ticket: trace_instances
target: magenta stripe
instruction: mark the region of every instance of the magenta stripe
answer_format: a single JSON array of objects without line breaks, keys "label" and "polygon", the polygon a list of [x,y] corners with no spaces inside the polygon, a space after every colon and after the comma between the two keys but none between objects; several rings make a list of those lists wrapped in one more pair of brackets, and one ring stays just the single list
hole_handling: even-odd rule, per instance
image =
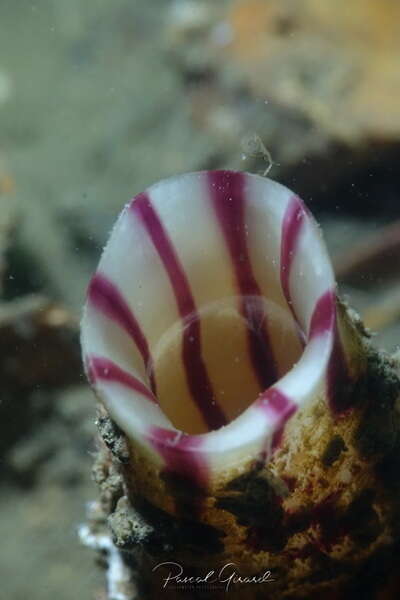
[{"label": "magenta stripe", "polygon": [[297,327],[298,338],[301,345],[304,349],[305,343],[305,335],[302,329],[299,321],[291,298],[290,289],[290,278],[293,261],[294,260],[304,219],[306,214],[309,216],[309,212],[297,196],[293,196],[290,200],[284,216],[282,224],[281,241],[280,274],[281,284],[282,290]]},{"label": "magenta stripe", "polygon": [[[271,447],[273,451],[279,446],[282,440],[285,425],[288,420],[296,411],[298,407],[288,396],[281,391],[275,388],[270,388],[256,400],[255,406],[261,408],[266,417],[275,425],[275,432],[272,439]],[[262,452],[266,454],[266,449]]]},{"label": "magenta stripe", "polygon": [[147,436],[147,438],[152,445],[162,457],[166,464],[166,469],[194,482],[198,485],[203,486],[206,484],[208,477],[208,468],[204,457],[199,453],[199,449],[203,441],[201,437],[188,435],[173,431],[153,426]]},{"label": "magenta stripe", "polygon": [[88,292],[88,300],[96,309],[115,322],[123,329],[124,329],[133,340],[143,359],[146,370],[150,373],[149,376],[152,391],[156,394],[156,387],[151,358],[146,337],[144,335],[138,322],[134,316],[124,297],[116,285],[107,278],[104,274],[97,272],[92,279],[89,285]]},{"label": "magenta stripe", "polygon": [[245,209],[246,197],[244,189],[245,179],[245,173],[226,171],[211,171],[208,175],[209,189],[214,208],[230,254],[237,284],[241,298],[241,305],[240,310],[248,325],[247,333],[249,349],[254,371],[262,390],[266,389],[278,379],[278,372],[269,337],[267,318],[262,312],[262,293],[253,273],[247,243],[247,234],[245,220]]},{"label": "magenta stripe", "polygon": [[320,296],[315,305],[311,318],[308,337],[309,341],[313,338],[329,331],[333,331],[335,327],[336,317],[335,292],[332,290],[328,290]]},{"label": "magenta stripe", "polygon": [[327,376],[327,391],[329,401],[332,411],[338,414],[343,412],[349,408],[349,394],[352,388],[352,379],[348,367],[343,347],[339,333],[336,312],[335,292],[332,290],[327,290],[318,300],[312,315],[309,334],[309,339],[312,339],[327,332],[331,331],[334,337],[332,350],[328,365]]},{"label": "magenta stripe", "polygon": [[354,382],[350,374],[347,363],[342,343],[340,339],[337,323],[336,323],[332,352],[329,363],[327,376],[328,390],[328,396],[331,408],[334,413],[339,414],[344,412],[351,408],[353,403],[352,397],[352,393],[354,386]]},{"label": "magenta stripe", "polygon": [[[213,391],[202,356],[201,347],[200,321],[188,280],[171,241],[150,201],[149,197],[144,193],[137,196],[132,202],[130,206],[131,211],[141,222],[151,239],[162,261],[170,280],[184,328],[183,337],[182,357],[189,389],[193,399],[201,413],[206,424],[212,430],[219,428],[227,423],[226,417],[216,402]],[[190,317],[190,322],[186,324],[187,317]]]},{"label": "magenta stripe", "polygon": [[87,363],[89,380],[93,385],[98,380],[111,382],[120,384],[144,396],[154,403],[158,403],[155,397],[150,391],[141,381],[129,373],[122,369],[112,361],[104,357],[92,355],[86,358]]},{"label": "magenta stripe", "polygon": [[282,224],[281,245],[280,274],[282,290],[295,319],[297,321],[292,304],[289,285],[291,270],[297,247],[302,226],[304,221],[305,213],[304,206],[298,197],[294,196],[290,200],[284,216]]}]

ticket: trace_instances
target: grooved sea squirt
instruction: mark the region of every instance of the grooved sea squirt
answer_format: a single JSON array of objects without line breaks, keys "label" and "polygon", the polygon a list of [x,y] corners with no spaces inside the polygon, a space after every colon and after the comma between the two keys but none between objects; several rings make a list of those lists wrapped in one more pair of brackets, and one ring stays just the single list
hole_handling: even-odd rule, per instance
[{"label": "grooved sea squirt", "polygon": [[[127,204],[118,219],[89,286],[82,324],[82,344],[85,370],[100,403],[100,432],[107,446],[100,446],[97,469],[101,468],[102,511],[108,513],[113,539],[133,577],[139,563],[141,598],[156,598],[162,589],[168,599],[208,593],[200,579],[211,569],[216,571],[212,599],[225,592],[218,578],[219,570],[231,562],[244,577],[271,571],[273,581],[232,585],[228,592],[236,598],[328,598],[362,597],[363,586],[381,593],[399,545],[399,487],[394,473],[400,465],[400,442],[398,409],[399,383],[392,359],[372,349],[359,318],[338,299],[333,271],[318,226],[300,199],[284,186],[263,177],[234,171],[210,171],[180,175],[154,185]],[[199,576],[198,588],[166,585],[163,576],[169,567],[153,568],[168,561],[180,564],[185,573]]]}]

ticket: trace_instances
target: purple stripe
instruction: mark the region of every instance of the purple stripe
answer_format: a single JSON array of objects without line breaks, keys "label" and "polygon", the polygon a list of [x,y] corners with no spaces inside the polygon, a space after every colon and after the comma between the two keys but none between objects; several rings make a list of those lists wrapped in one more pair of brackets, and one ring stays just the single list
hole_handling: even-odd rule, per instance
[{"label": "purple stripe", "polygon": [[304,221],[305,213],[304,207],[298,197],[294,196],[291,199],[285,212],[282,224],[281,246],[280,274],[282,290],[292,312],[297,321],[292,304],[289,283],[292,265],[295,255],[302,226]]},{"label": "purple stripe", "polygon": [[284,216],[282,224],[281,241],[280,276],[282,290],[297,327],[297,333],[300,344],[304,348],[306,340],[295,310],[291,297],[290,290],[290,277],[293,263],[299,240],[301,229],[305,219],[306,214],[310,216],[309,212],[297,196],[293,196],[290,200]]},{"label": "purple stripe", "polygon": [[158,403],[155,397],[150,391],[140,380],[122,369],[112,361],[104,357],[90,355],[92,356],[87,357],[88,374],[90,382],[94,384],[99,380],[120,384],[144,396],[154,403]]},{"label": "purple stripe", "polygon": [[[183,336],[182,358],[185,369],[188,386],[192,397],[209,429],[214,430],[219,428],[227,423],[226,417],[216,402],[213,391],[202,356],[201,347],[200,321],[187,278],[171,241],[150,201],[149,197],[145,194],[140,194],[132,201],[130,208],[133,214],[139,219],[149,235],[161,259],[169,277],[175,297],[179,312],[185,326]],[[186,325],[185,321],[190,315],[190,322]]]},{"label": "purple stripe", "polygon": [[343,413],[353,406],[352,394],[354,387],[354,382],[350,374],[347,363],[342,343],[340,339],[337,323],[334,335],[334,342],[328,368],[327,380],[328,386],[328,396],[331,408],[334,413],[339,414]]},{"label": "purple stripe", "polygon": [[319,299],[316,304],[311,320],[309,338],[310,339],[330,331],[332,332],[334,337],[332,350],[328,365],[327,376],[327,390],[330,407],[334,413],[339,414],[345,411],[349,408],[349,398],[353,385],[352,379],[349,371],[344,350],[340,337],[336,314],[335,292],[331,290],[327,290]]},{"label": "purple stripe", "polygon": [[308,338],[310,340],[329,331],[333,331],[335,327],[336,315],[335,294],[333,290],[328,290],[323,294],[322,294],[315,304],[310,323]]},{"label": "purple stripe", "polygon": [[107,278],[104,274],[97,272],[92,279],[89,285],[88,292],[88,301],[99,311],[110,319],[117,323],[133,340],[143,359],[146,370],[150,373],[149,377],[153,393],[156,394],[156,387],[154,375],[152,368],[152,362],[146,338],[143,333],[139,324],[123,296],[116,285]]},{"label": "purple stripe", "polygon": [[153,426],[146,438],[162,457],[166,464],[167,470],[177,474],[192,481],[198,485],[203,486],[206,484],[208,477],[208,469],[204,457],[199,453],[199,449],[203,441],[201,437],[188,435],[173,431]]},{"label": "purple stripe", "polygon": [[[278,446],[279,446],[282,440],[285,425],[288,420],[296,411],[298,407],[286,394],[275,388],[270,388],[256,400],[255,406],[261,409],[264,414],[275,426],[275,431],[273,435],[271,446],[273,452]],[[265,449],[262,453],[264,458],[266,458],[267,450]]]},{"label": "purple stripe", "polygon": [[245,174],[237,172],[223,171],[211,171],[208,175],[209,189],[215,211],[231,257],[235,276],[241,299],[241,313],[248,324],[247,332],[249,349],[254,371],[262,390],[266,389],[276,381],[278,372],[269,337],[267,319],[262,309],[262,293],[253,273],[247,245],[247,234],[245,222],[245,205],[246,199],[244,190]]}]

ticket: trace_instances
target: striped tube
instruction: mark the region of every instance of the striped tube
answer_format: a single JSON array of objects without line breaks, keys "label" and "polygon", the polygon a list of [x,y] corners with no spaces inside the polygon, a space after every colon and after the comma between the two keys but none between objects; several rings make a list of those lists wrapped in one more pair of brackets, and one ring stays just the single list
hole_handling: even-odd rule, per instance
[{"label": "striped tube", "polygon": [[269,450],[273,440],[295,410],[311,401],[327,381],[335,329],[335,281],[317,226],[301,201],[286,188],[270,180],[240,172],[215,171],[184,175],[161,182],[138,196],[126,206],[117,222],[89,288],[82,326],[82,347],[91,382],[108,411],[128,437],[159,456],[162,463],[170,453],[172,431],[176,451],[200,455],[210,476],[217,476],[222,465],[237,464],[241,456]]},{"label": "striped tube", "polygon": [[[356,338],[336,297],[335,280],[319,228],[301,200],[284,186],[265,178],[241,172],[213,171],[181,175],[158,183],[133,199],[123,210],[111,234],[89,288],[82,324],[82,349],[88,378],[102,404],[127,437],[132,457],[123,474],[133,502],[144,501],[176,519],[190,519],[215,531],[221,546],[220,556],[236,559],[249,572],[262,568],[284,544],[265,523],[252,527],[235,507],[239,497],[247,499],[253,478],[274,489],[279,515],[284,501],[294,511],[307,487],[310,502],[319,503],[324,483],[316,484],[312,465],[287,501],[293,483],[323,443],[324,434],[351,411],[348,391],[363,368],[358,342],[347,342]],[[326,431],[311,443],[312,435],[322,426]],[[185,561],[191,552],[183,547]],[[197,552],[192,560],[198,566]]]},{"label": "striped tube", "polygon": [[[311,398],[326,376],[335,325],[334,278],[317,227],[299,199],[281,185],[254,175],[224,171],[187,174],[162,182],[136,197],[122,212],[104,252],[97,271],[90,284],[82,329],[82,342],[85,360],[91,372],[91,381],[111,415],[129,437],[160,451],[162,444],[154,427],[194,437],[194,445],[213,469],[213,454],[226,458],[241,448],[265,446],[283,424],[286,417]],[[108,377],[101,376],[101,371],[89,367],[102,359],[110,364]],[[269,399],[278,395],[286,398],[285,409],[279,410]],[[154,393],[158,404],[149,403],[149,393]],[[125,377],[111,375],[123,370]],[[136,391],[147,386],[148,394]],[[126,382],[136,380],[136,389]]]}]

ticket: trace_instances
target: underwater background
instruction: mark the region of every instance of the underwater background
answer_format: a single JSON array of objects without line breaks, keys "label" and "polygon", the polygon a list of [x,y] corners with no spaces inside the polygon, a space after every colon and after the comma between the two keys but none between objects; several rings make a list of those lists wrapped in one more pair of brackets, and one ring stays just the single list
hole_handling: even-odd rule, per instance
[{"label": "underwater background", "polygon": [[118,212],[130,198],[161,178],[187,171],[220,168],[240,169],[262,174],[270,165],[269,176],[287,185],[302,197],[320,223],[335,266],[340,289],[375,333],[375,344],[393,352],[400,341],[400,222],[398,165],[400,153],[399,4],[393,0],[360,0],[323,3],[318,0],[277,1],[259,0],[125,0],[81,2],[77,0],[0,0],[0,367],[0,476],[1,600],[104,599],[103,576],[93,560],[93,553],[79,544],[77,528],[85,518],[85,503],[95,498],[98,490],[91,480],[95,403],[82,372],[79,343],[79,323],[86,287]]}]

